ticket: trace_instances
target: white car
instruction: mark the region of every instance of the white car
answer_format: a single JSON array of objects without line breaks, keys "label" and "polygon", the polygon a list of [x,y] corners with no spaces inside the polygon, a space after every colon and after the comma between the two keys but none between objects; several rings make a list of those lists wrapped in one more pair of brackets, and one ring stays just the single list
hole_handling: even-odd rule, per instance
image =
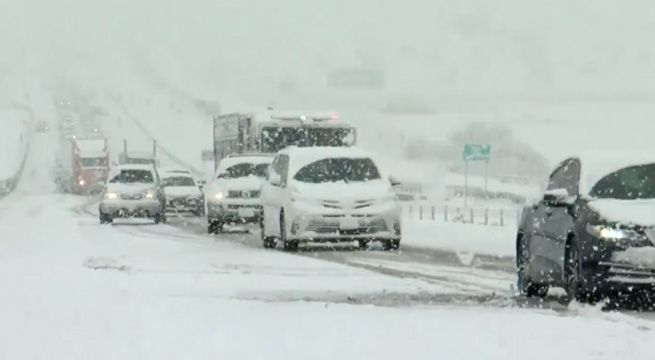
[{"label": "white car", "polygon": [[208,229],[208,233],[217,233],[221,231],[226,223],[244,223],[259,222],[261,213],[260,190],[265,179],[268,168],[272,161],[272,155],[245,154],[230,156],[221,160],[213,178],[204,188],[206,196]]},{"label": "white car", "polygon": [[180,170],[163,171],[160,175],[162,180],[161,184],[165,194],[167,210],[179,213],[190,213],[196,216],[204,216],[205,212],[205,207],[204,194],[200,189],[193,176],[188,171]]},{"label": "white car", "polygon": [[268,174],[267,181],[262,188],[263,217],[262,226],[262,240],[265,248],[274,248],[279,241],[288,250],[295,250],[301,242],[359,242],[360,247],[365,248],[372,241],[380,241],[386,251],[399,248],[401,237],[400,206],[391,181],[379,168],[373,159],[365,151],[352,147],[291,147],[282,151],[275,157]]},{"label": "white car", "polygon": [[152,165],[122,165],[111,169],[105,191],[99,206],[99,219],[101,224],[111,224],[115,218],[138,217],[153,218],[156,224],[166,222],[165,207],[165,195],[160,185],[160,180],[156,170]]}]

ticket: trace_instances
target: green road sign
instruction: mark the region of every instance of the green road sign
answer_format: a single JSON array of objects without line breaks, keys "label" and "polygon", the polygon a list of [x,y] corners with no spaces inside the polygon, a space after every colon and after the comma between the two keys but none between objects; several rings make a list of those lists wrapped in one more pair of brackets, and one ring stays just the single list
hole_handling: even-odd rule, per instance
[{"label": "green road sign", "polygon": [[491,145],[483,144],[485,145],[479,144],[465,144],[463,152],[463,161],[487,161],[490,159],[491,151]]}]

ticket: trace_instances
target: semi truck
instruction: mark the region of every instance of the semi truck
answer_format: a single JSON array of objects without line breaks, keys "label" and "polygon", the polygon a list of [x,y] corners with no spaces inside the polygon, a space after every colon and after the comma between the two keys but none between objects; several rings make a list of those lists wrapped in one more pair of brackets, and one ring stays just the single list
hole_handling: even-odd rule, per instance
[{"label": "semi truck", "polygon": [[231,155],[253,153],[269,153],[274,154],[288,146],[351,146],[356,144],[357,138],[356,128],[340,120],[338,114],[329,112],[321,113],[294,111],[296,112],[278,112],[269,111],[258,113],[230,113],[213,117],[213,136],[214,168],[218,169],[218,163],[223,159]]},{"label": "semi truck", "polygon": [[71,168],[70,187],[71,191],[76,194],[88,194],[102,191],[107,179],[109,171],[109,152],[107,139],[70,139],[71,147],[71,160],[70,164]]}]

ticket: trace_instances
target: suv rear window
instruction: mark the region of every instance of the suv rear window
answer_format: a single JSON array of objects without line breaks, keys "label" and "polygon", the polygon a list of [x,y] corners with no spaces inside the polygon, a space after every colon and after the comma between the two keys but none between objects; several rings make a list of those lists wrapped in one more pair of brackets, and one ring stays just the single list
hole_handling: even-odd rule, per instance
[{"label": "suv rear window", "polygon": [[352,182],[364,182],[381,178],[379,171],[375,164],[371,159],[365,158],[361,159],[343,158],[333,158],[316,161],[300,169],[296,174],[294,178],[296,181],[308,183]]}]

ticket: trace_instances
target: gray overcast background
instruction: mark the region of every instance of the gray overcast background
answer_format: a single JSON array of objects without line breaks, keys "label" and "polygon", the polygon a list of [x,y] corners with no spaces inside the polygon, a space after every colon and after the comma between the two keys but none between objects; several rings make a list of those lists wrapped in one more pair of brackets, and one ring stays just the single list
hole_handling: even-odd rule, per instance
[{"label": "gray overcast background", "polygon": [[477,97],[496,98],[614,96],[649,96],[655,92],[655,52],[651,38],[655,30],[655,4],[649,1],[526,1],[522,0],[466,1],[407,0],[403,1],[343,0],[210,1],[202,0],[178,1],[0,0],[0,77],[5,89],[17,83],[49,81],[63,76],[85,83],[127,87],[134,74],[158,77],[197,97],[216,98],[225,93],[255,101],[273,101],[279,84],[289,84],[299,94],[324,87],[326,72],[339,67],[369,67],[384,70],[387,81],[384,92],[432,99]]}]

